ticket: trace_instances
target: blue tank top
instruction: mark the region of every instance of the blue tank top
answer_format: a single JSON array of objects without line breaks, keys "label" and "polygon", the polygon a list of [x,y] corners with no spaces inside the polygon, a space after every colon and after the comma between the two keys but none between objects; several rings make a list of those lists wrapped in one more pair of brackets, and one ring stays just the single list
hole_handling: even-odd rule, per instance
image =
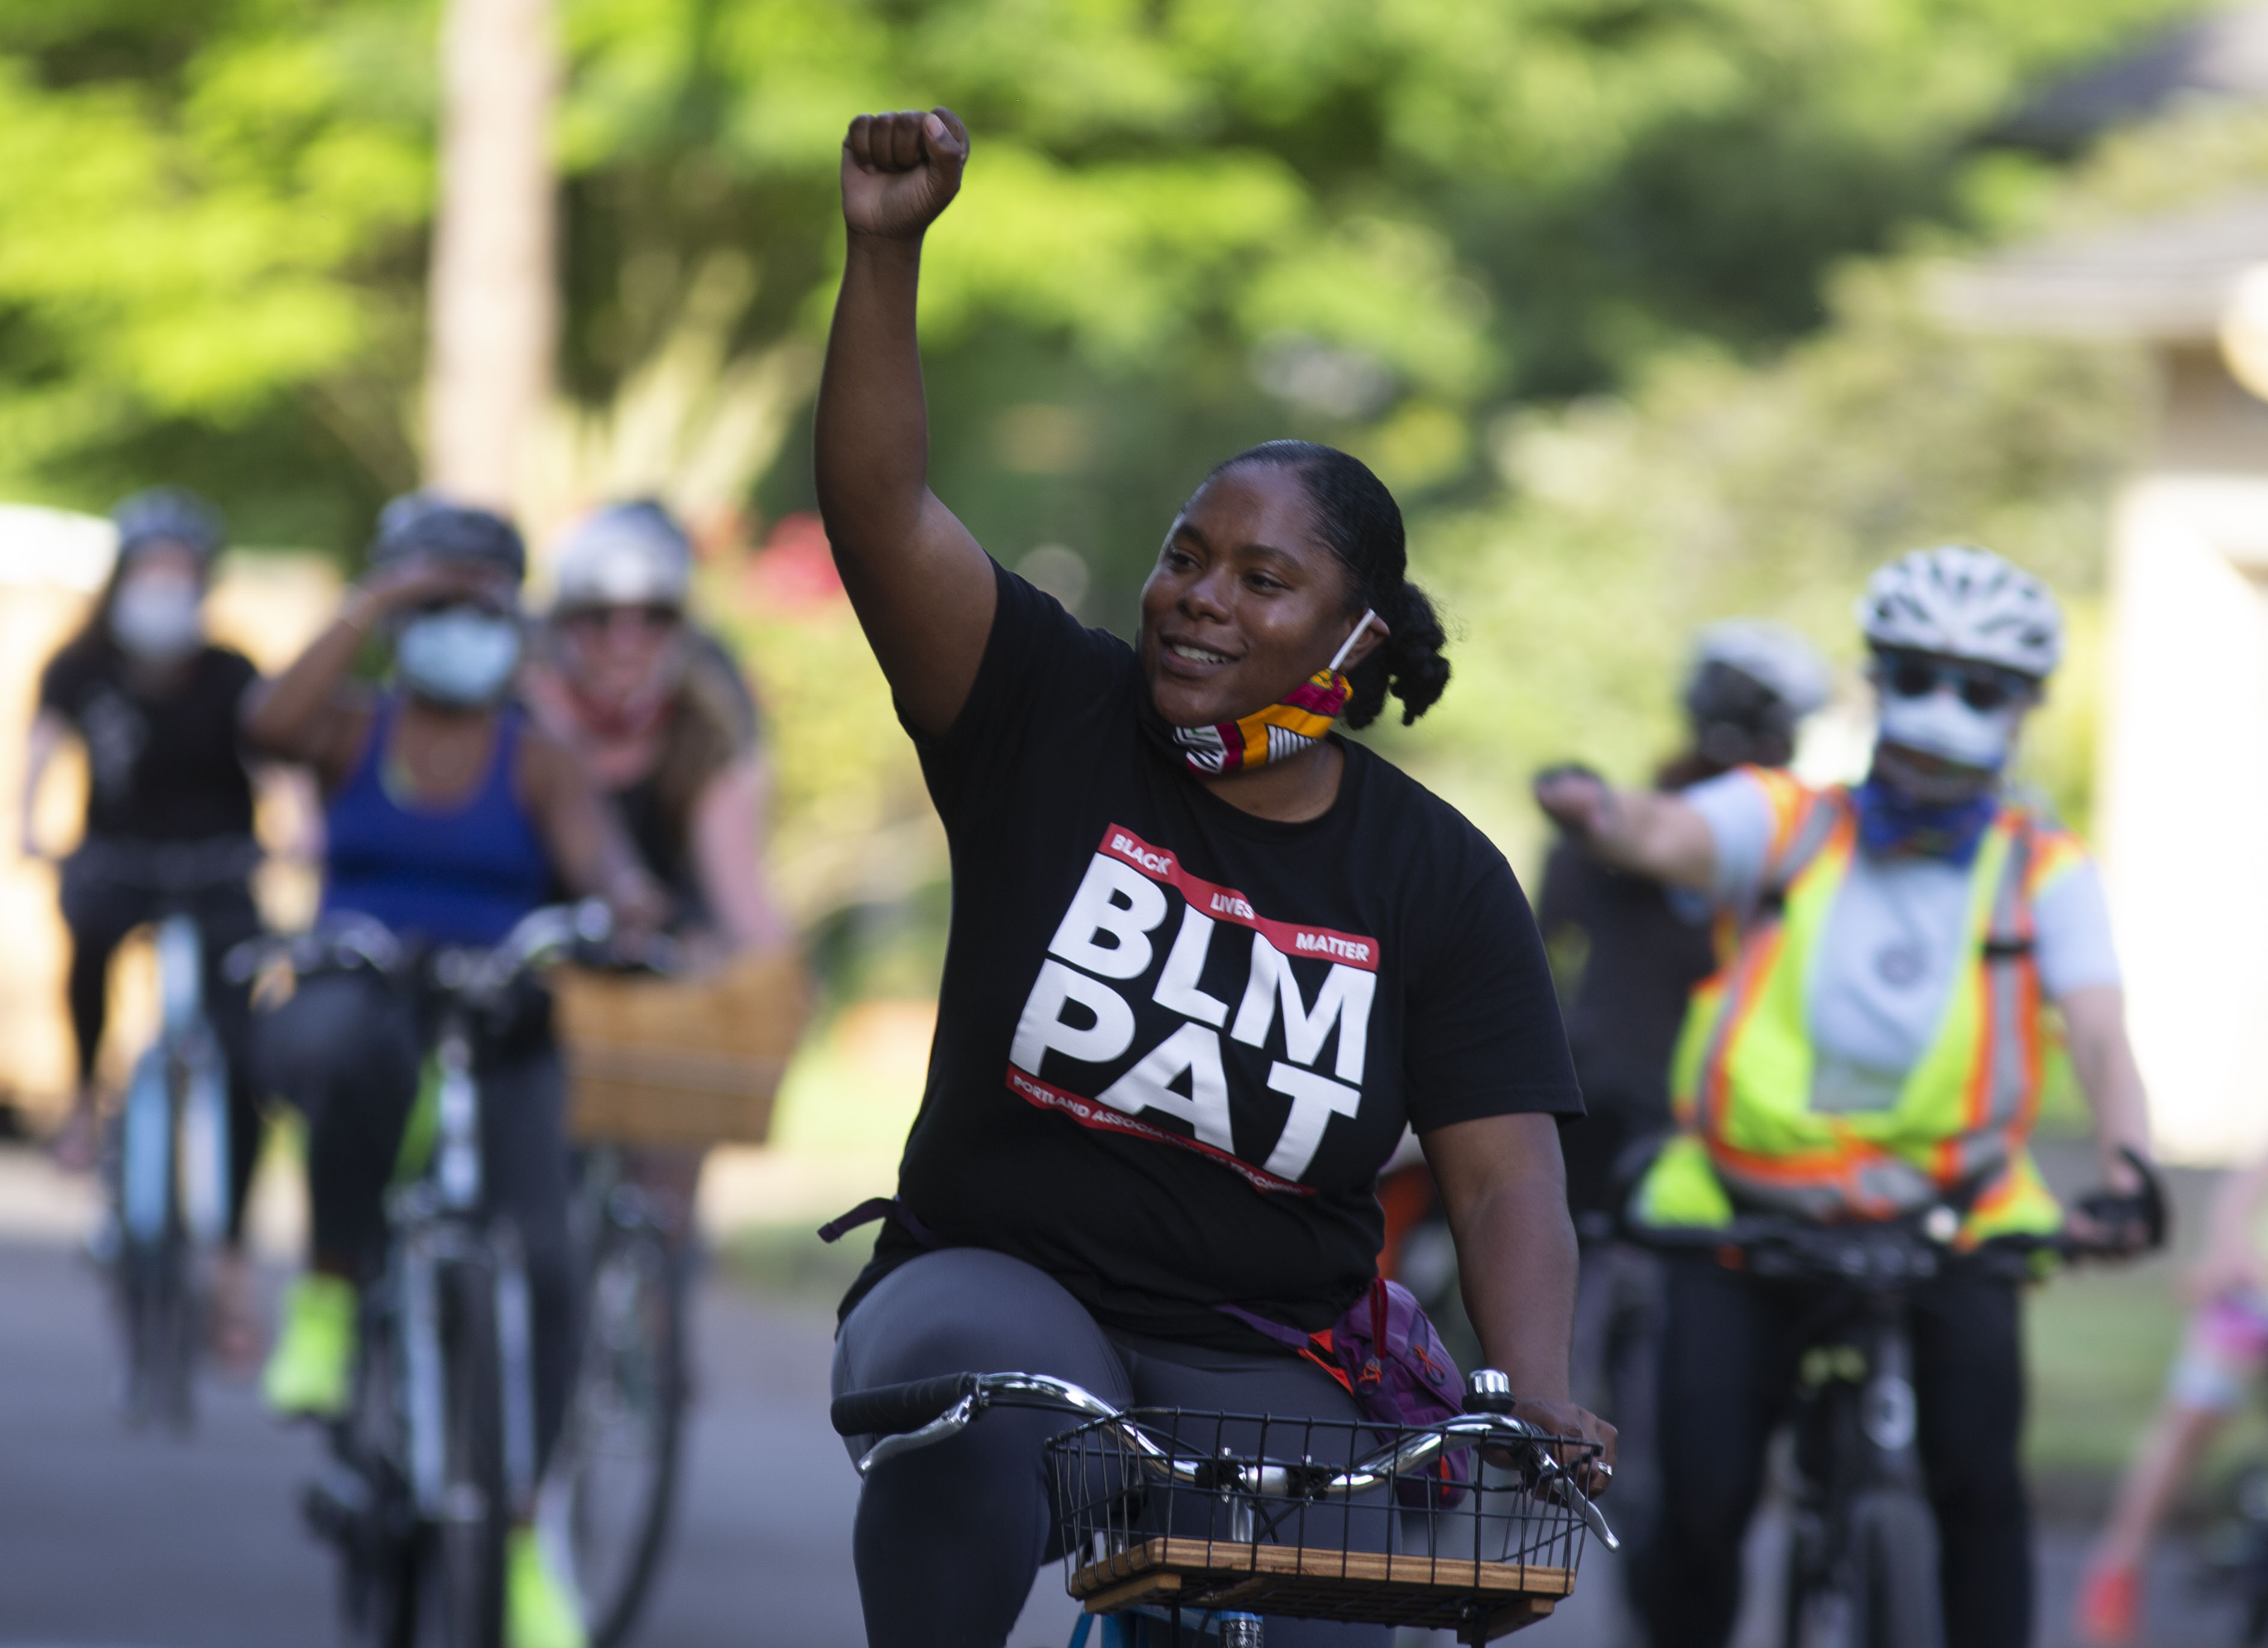
[{"label": "blue tank top", "polygon": [[489,769],[469,798],[452,809],[431,810],[401,806],[387,791],[381,776],[399,706],[391,695],[379,700],[364,750],[350,780],[328,803],[323,911],[359,913],[376,919],[397,933],[446,944],[492,945],[502,939],[520,917],[546,901],[554,867],[514,789],[516,754],[524,724],[523,712],[512,705],[500,709]]}]

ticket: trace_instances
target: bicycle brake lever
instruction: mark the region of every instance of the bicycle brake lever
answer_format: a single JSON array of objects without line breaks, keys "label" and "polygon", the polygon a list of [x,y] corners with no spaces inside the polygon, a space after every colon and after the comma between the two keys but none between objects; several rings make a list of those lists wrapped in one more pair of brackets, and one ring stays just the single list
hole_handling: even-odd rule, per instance
[{"label": "bicycle brake lever", "polygon": [[1621,1549],[1621,1541],[1594,1503],[1571,1482],[1563,1477],[1567,1491],[1573,1496],[1573,1507],[1592,1532],[1611,1551]]},{"label": "bicycle brake lever", "polygon": [[1621,1549],[1621,1541],[1594,1503],[1578,1485],[1572,1475],[1540,1441],[1530,1441],[1536,1468],[1535,1486],[1576,1512],[1610,1551]]},{"label": "bicycle brake lever", "polygon": [[980,1392],[963,1396],[938,1417],[916,1431],[884,1438],[857,1461],[855,1468],[862,1479],[878,1464],[897,1455],[942,1441],[967,1428],[981,1409]]}]

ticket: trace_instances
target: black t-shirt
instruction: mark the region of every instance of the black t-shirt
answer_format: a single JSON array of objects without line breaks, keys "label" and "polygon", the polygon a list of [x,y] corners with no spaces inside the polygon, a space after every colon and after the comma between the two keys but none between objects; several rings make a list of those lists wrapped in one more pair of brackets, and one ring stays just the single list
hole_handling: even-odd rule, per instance
[{"label": "black t-shirt", "polygon": [[112,646],[68,646],[50,661],[41,677],[39,706],[67,721],[86,746],[90,780],[85,832],[91,837],[178,842],[253,833],[253,791],[239,740],[239,710],[246,690],[257,678],[256,669],[244,655],[209,644],[188,665],[184,679],[163,697],[146,699],[132,690],[126,658]]},{"label": "black t-shirt", "polygon": [[1538,918],[1556,955],[1567,935],[1580,934],[1582,967],[1567,1014],[1567,1033],[1588,1115],[1565,1135],[1571,1204],[1580,1212],[1605,1207],[1616,1157],[1633,1138],[1669,1126],[1668,1069],[1691,991],[1715,967],[1710,925],[1678,911],[1660,882],[1607,867],[1582,847],[1563,840],[1549,857],[1538,903]]},{"label": "black t-shirt", "polygon": [[[953,918],[926,1092],[901,1166],[900,1198],[935,1240],[1007,1252],[1053,1275],[1106,1326],[1172,1340],[1248,1350],[1256,1335],[1212,1308],[1228,1302],[1310,1331],[1329,1325],[1368,1284],[1382,1232],[1373,1180],[1404,1131],[1514,1112],[1580,1113],[1543,947],[1523,894],[1503,856],[1454,809],[1361,746],[1339,740],[1345,763],[1337,799],[1322,818],[1295,825],[1255,818],[1220,800],[1141,731],[1142,683],[1132,650],[1108,632],[1082,629],[1051,599],[1002,571],[997,618],[970,699],[946,736],[916,739],[952,848]],[[920,1247],[893,1223],[860,1289]]]}]

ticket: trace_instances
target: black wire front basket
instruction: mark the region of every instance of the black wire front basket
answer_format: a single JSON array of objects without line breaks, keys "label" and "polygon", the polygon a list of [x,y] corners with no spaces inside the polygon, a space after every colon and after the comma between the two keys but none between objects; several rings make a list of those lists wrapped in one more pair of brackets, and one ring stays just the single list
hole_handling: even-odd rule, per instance
[{"label": "black wire front basket", "polygon": [[1545,1616],[1572,1590],[1587,1531],[1567,1475],[1597,1450],[1580,1441],[1479,1447],[1427,1428],[1148,1408],[1080,1425],[1047,1443],[1069,1591],[1091,1613],[1167,1613],[1199,1627],[1202,1615],[1237,1612],[1455,1631],[1466,1644],[1483,1644]]}]

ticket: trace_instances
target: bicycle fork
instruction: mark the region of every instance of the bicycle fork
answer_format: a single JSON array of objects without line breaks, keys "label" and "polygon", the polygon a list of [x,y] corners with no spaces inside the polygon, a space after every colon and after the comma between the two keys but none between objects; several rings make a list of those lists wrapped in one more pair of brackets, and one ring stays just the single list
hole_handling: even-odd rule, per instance
[{"label": "bicycle fork", "polygon": [[177,1216],[190,1239],[201,1246],[217,1243],[225,1230],[229,1196],[229,1131],[225,1070],[202,1019],[202,945],[193,920],[177,914],[160,923],[156,938],[162,1009],[161,1039],[137,1061],[129,1089],[122,1122],[120,1215],[128,1241],[146,1251],[166,1240]]},{"label": "bicycle fork", "polygon": [[468,1376],[462,1368],[453,1370],[445,1353],[441,1300],[444,1271],[453,1266],[475,1265],[484,1256],[493,1297],[505,1489],[514,1512],[532,1497],[535,1477],[533,1328],[531,1296],[518,1232],[501,1221],[490,1231],[485,1255],[461,1229],[440,1226],[407,1231],[401,1241],[401,1377],[410,1490],[421,1515],[431,1520],[447,1519],[446,1446],[447,1380]]},{"label": "bicycle fork", "polygon": [[1920,1490],[1923,1482],[1918,1444],[1918,1400],[1912,1381],[1912,1350],[1903,1318],[1904,1299],[1886,1295],[1873,1300],[1861,1343],[1867,1369],[1859,1394],[1858,1424],[1871,1453],[1870,1485]]}]

